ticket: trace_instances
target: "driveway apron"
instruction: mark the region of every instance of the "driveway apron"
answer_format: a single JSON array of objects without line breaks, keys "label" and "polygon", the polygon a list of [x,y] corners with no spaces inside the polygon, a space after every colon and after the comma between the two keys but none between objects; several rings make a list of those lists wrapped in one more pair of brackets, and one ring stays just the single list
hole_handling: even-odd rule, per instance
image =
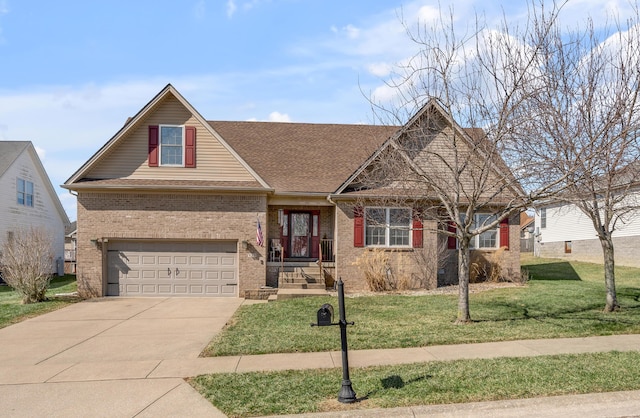
[{"label": "driveway apron", "polygon": [[[236,298],[105,298],[86,301],[4,328],[0,330],[0,350],[4,360],[0,366],[0,383],[4,394],[1,409],[13,416],[36,416],[44,407],[50,416],[69,416],[69,409],[77,411],[77,416],[141,416],[164,403],[175,407],[183,401],[189,406],[201,408],[204,415],[215,416],[216,411],[181,379],[149,379],[150,375],[163,360],[196,359],[207,344],[223,327],[244,300]],[[55,405],[58,394],[67,384],[70,391],[61,397],[65,403],[56,412]],[[95,415],[102,407],[106,408],[103,413]],[[99,402],[106,395],[105,403]],[[194,410],[190,414],[201,415]]]}]

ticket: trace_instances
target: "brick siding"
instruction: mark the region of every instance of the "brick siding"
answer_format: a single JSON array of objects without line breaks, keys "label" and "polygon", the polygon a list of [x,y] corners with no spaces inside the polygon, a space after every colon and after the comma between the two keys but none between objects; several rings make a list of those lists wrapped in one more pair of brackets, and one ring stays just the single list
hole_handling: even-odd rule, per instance
[{"label": "brick siding", "polygon": [[246,240],[249,244],[246,250],[238,244],[238,266],[239,296],[243,296],[246,290],[256,289],[265,284],[267,247],[256,246],[256,214],[262,224],[266,225],[266,196],[254,195],[173,194],[80,192],[78,198],[77,276],[79,292],[83,297],[95,297],[104,296],[106,279],[105,263],[109,242],[95,246],[90,240],[102,239],[197,240],[231,240],[239,242]]},{"label": "brick siding", "polygon": [[[446,246],[446,237],[438,235],[436,231],[437,223],[434,221],[424,220],[423,243],[423,248],[404,249],[390,251],[391,259],[390,264],[405,273],[422,277],[424,288],[431,289],[444,285],[457,284],[457,252],[452,250],[438,250]],[[353,242],[353,203],[347,202],[338,202],[337,225],[340,232],[336,244],[336,251],[338,255],[336,266],[336,277],[342,277],[347,292],[369,291],[364,274],[354,263],[356,259],[371,249],[354,247]],[[519,214],[510,218],[509,235],[510,249],[504,253],[503,264],[503,273],[508,279],[520,274],[519,229]],[[434,260],[438,260],[431,263],[419,260]]]}]

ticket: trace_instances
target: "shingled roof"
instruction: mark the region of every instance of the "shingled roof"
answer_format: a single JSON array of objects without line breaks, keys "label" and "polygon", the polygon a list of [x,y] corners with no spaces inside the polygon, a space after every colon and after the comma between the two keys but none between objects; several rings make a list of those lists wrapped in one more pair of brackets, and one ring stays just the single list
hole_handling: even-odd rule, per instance
[{"label": "shingled roof", "polygon": [[9,168],[20,154],[29,146],[30,142],[28,141],[0,141],[0,177]]},{"label": "shingled roof", "polygon": [[346,179],[387,139],[400,128],[396,126],[292,123],[207,121],[213,128],[266,182],[278,192],[327,193],[335,192]]}]

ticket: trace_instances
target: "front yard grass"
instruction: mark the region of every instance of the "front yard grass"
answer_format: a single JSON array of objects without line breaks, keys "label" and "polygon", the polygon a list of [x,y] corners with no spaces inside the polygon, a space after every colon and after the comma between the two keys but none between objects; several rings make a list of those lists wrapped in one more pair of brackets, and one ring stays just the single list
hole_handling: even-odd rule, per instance
[{"label": "front yard grass", "polygon": [[589,354],[548,356],[528,358],[504,358],[485,360],[466,360],[352,369],[351,377],[358,401],[350,405],[340,404],[337,400],[341,379],[341,369],[205,375],[191,379],[190,383],[214,405],[229,417],[242,417],[277,414],[293,414],[354,409],[385,408],[419,405],[484,401],[640,389],[640,374],[631,366],[640,362],[640,352],[610,352]]},{"label": "front yard grass", "polygon": [[50,286],[46,294],[48,299],[43,302],[24,305],[21,302],[21,298],[11,287],[4,285],[0,285],[0,328],[2,328],[29,318],[58,309],[80,300],[78,297],[68,296],[56,296],[56,294],[69,294],[76,291],[76,277],[72,275],[64,275],[66,276],[56,277],[51,280]]},{"label": "front yard grass", "polygon": [[[422,346],[542,338],[574,337],[631,333],[640,333],[640,268],[616,267],[617,292],[621,310],[615,313],[603,313],[605,296],[602,265],[523,256],[522,264],[531,274],[532,278],[526,286],[503,288],[470,295],[470,307],[473,323],[468,325],[454,325],[458,295],[381,295],[348,297],[346,301],[347,320],[355,322],[355,326],[349,327],[349,348],[354,350],[384,348],[418,347]],[[204,355],[211,356],[340,350],[340,339],[336,327],[311,328],[310,323],[315,322],[317,309],[324,303],[332,303],[337,318],[337,297],[317,297],[245,306],[239,309],[229,325],[205,350]],[[348,292],[348,279],[344,285]]]}]

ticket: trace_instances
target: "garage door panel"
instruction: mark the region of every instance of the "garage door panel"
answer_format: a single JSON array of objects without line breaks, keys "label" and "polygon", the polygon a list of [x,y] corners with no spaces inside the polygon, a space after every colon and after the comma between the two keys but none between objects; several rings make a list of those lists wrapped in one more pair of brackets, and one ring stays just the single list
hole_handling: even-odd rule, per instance
[{"label": "garage door panel", "polygon": [[174,291],[172,292],[175,294],[180,294],[184,295],[188,294],[188,286],[185,284],[175,284],[173,288]]},{"label": "garage door panel", "polygon": [[194,296],[236,296],[237,288],[237,242],[205,242],[193,243],[179,242],[175,243],[167,242],[152,243],[148,242],[111,242],[107,256],[108,268],[107,295],[136,296],[175,295]]},{"label": "garage door panel", "polygon": [[[143,280],[146,279],[155,279],[159,277],[157,270],[145,269],[140,272]],[[127,277],[128,278],[129,278],[128,274]]]},{"label": "garage door panel", "polygon": [[221,265],[230,266],[235,265],[235,257],[228,256],[224,256],[220,258],[220,263]]},{"label": "garage door panel", "polygon": [[188,264],[188,260],[187,256],[181,255],[176,255],[173,260],[174,264],[179,265],[186,265]]},{"label": "garage door panel", "polygon": [[207,256],[205,257],[206,263],[206,265],[211,266],[215,266],[220,264],[219,259],[219,257],[215,256]]},{"label": "garage door panel", "polygon": [[142,286],[138,284],[127,284],[121,288],[126,293],[141,293],[142,289]]},{"label": "garage door panel", "polygon": [[237,287],[238,286],[234,286],[224,285],[226,286],[221,286],[221,294],[229,296],[235,295],[235,294]]}]

